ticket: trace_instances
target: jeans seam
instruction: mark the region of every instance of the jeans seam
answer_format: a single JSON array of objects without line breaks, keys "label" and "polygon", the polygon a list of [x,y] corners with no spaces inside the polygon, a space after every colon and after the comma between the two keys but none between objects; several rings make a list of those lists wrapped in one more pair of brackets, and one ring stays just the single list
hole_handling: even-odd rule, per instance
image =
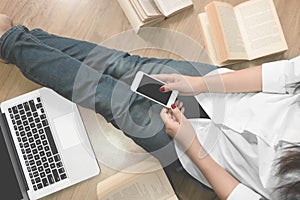
[{"label": "jeans seam", "polygon": [[15,27],[12,27],[3,34],[0,38],[0,58],[6,60],[4,57],[2,57],[3,52],[2,51],[3,46],[4,42],[8,36],[12,34],[15,28],[16,30],[17,26],[13,26]]},{"label": "jeans seam", "polygon": [[17,25],[17,29],[24,33],[26,36],[27,37],[31,39],[38,44],[45,46],[46,45],[42,43],[42,42],[35,38],[30,34],[25,31],[23,30],[25,29],[23,29],[18,26]]},{"label": "jeans seam", "polygon": [[[23,33],[26,37],[30,39],[37,44],[51,49],[57,51],[57,50],[51,47],[46,45],[36,38],[29,33],[28,33],[23,29],[19,26],[17,26],[16,29],[17,29],[22,32],[23,32]],[[25,68],[24,72],[32,77],[36,80],[39,80],[40,84],[42,85],[46,85],[46,83],[42,81],[36,76],[31,73],[31,72],[26,69],[28,68]],[[48,78],[52,78],[50,79],[55,80],[51,77]]]}]

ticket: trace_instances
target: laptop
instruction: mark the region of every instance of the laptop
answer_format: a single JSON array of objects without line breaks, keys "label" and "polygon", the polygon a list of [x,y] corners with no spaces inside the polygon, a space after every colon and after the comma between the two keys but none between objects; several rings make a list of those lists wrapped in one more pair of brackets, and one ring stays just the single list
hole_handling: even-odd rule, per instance
[{"label": "laptop", "polygon": [[0,122],[0,144],[1,166],[0,170],[1,194],[1,198],[12,200],[28,199],[32,200],[40,198],[87,179],[100,173],[100,169],[89,140],[77,106],[73,103],[60,96],[53,91],[47,88],[42,88],[17,97],[4,102],[0,104],[1,111]]}]

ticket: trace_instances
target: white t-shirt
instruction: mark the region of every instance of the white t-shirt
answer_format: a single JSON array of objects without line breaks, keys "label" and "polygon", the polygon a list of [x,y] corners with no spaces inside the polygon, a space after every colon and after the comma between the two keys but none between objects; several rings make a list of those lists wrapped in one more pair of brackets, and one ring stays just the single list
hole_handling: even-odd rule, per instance
[{"label": "white t-shirt", "polygon": [[[210,156],[220,165],[240,181],[240,184],[233,190],[228,199],[231,200],[241,199],[246,200],[259,200],[262,196],[269,199],[273,188],[276,184],[277,179],[274,175],[274,160],[278,154],[280,149],[286,144],[300,144],[300,108],[299,104],[300,98],[300,94],[293,94],[293,83],[300,82],[300,56],[291,60],[286,60],[262,64],[263,92],[259,93],[230,93],[226,94],[216,93],[205,93],[195,96],[211,119],[196,119],[190,120],[197,134],[198,139]],[[184,168],[194,177],[210,187],[204,176],[184,152],[177,143],[175,147],[180,160]],[[228,72],[229,70],[221,68],[212,72],[214,74]]]}]

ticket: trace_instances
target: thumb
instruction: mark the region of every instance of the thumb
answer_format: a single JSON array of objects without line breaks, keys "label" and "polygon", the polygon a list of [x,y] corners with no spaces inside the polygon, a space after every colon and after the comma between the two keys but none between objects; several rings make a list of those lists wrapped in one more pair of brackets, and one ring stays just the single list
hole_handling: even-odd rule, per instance
[{"label": "thumb", "polygon": [[178,90],[178,87],[176,83],[169,83],[167,84],[166,84],[160,87],[160,92],[168,92],[172,90]]}]

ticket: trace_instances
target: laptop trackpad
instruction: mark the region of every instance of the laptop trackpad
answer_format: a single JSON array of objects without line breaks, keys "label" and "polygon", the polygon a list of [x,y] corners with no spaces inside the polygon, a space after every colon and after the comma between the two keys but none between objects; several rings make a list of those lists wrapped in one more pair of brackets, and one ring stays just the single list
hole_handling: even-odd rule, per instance
[{"label": "laptop trackpad", "polygon": [[78,131],[76,127],[77,127],[74,113],[71,113],[54,119],[54,123],[57,133],[58,136],[60,140],[61,146],[62,144],[63,149],[67,149],[77,145],[81,143],[80,140]]}]

